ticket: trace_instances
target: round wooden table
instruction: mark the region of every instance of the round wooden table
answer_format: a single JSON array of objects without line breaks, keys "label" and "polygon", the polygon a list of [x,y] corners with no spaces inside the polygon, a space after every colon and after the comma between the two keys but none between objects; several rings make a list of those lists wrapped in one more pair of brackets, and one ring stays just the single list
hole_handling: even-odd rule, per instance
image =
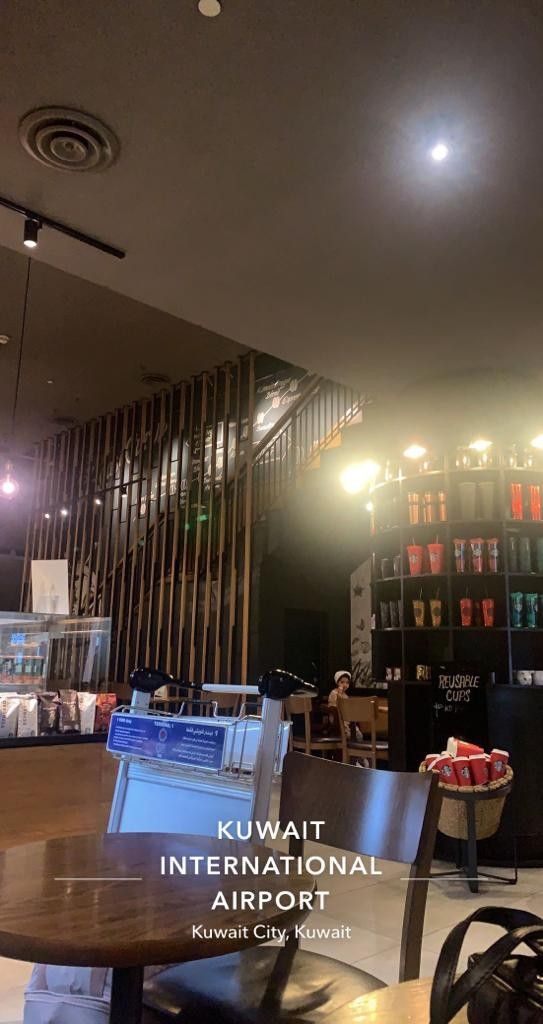
[{"label": "round wooden table", "polygon": [[[0,955],[14,959],[61,965],[113,968],[110,1020],[113,1024],[139,1024],[141,1017],[143,970],[145,966],[174,963],[219,955],[264,943],[271,935],[253,934],[256,925],[290,930],[309,915],[310,907],[300,905],[300,894],[314,892],[314,880],[306,875],[223,874],[220,869],[224,856],[269,858],[271,851],[248,843],[203,837],[155,834],[93,835],[61,838],[15,847],[0,854]],[[231,907],[233,894],[242,890],[255,895],[255,909],[210,909],[220,891]],[[191,857],[201,856],[200,873],[177,874],[176,865]],[[279,893],[292,893],[295,902],[290,909],[279,909],[275,901]],[[209,857],[216,857],[217,874],[206,873],[205,866]],[[257,910],[259,895],[269,892],[272,899]],[[284,907],[289,899],[283,896],[279,901]],[[202,935],[204,929],[212,929],[211,935]],[[224,936],[217,929],[230,929]]]},{"label": "round wooden table", "polygon": [[[429,1007],[432,979],[421,979],[377,990],[362,997],[357,1002],[357,1024],[429,1024]],[[468,1024],[467,1013],[465,1009],[453,1018],[450,1024]]]}]

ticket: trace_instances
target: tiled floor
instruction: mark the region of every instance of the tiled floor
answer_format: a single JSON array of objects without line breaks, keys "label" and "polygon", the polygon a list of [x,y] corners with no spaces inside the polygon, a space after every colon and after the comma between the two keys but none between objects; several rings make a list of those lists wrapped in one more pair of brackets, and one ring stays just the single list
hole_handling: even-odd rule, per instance
[{"label": "tiled floor", "polygon": [[[402,880],[406,872],[402,865],[378,864],[384,875],[363,877],[334,876],[319,885],[321,889],[330,888],[325,911],[314,913],[306,924],[312,927],[352,926],[351,940],[304,940],[305,947],[359,966],[389,983],[397,981],[399,954],[399,936],[405,884]],[[441,945],[451,927],[477,907],[493,904],[526,908],[543,915],[543,869],[526,869],[521,871],[517,887],[483,884],[478,895],[470,894],[465,883],[458,881],[431,882],[428,899],[423,950],[422,974],[427,976],[433,973]],[[29,966],[0,958],[0,1024],[20,1024],[23,1011],[23,992],[30,970]],[[499,934],[496,928],[480,925],[473,927],[464,952],[464,960],[469,952],[486,947]],[[307,852],[326,854],[326,848],[307,845]]]}]

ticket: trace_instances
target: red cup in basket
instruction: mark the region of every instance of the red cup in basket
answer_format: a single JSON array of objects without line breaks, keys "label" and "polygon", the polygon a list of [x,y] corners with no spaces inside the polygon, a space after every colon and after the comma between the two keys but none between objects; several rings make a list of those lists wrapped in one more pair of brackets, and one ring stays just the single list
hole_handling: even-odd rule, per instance
[{"label": "red cup in basket", "polygon": [[469,762],[472,779],[474,785],[486,785],[489,780],[489,767],[486,754],[483,753],[479,754],[473,754],[469,756]]},{"label": "red cup in basket", "polygon": [[427,770],[430,770],[432,765],[441,755],[437,753],[433,753],[426,756],[423,763],[425,764]]},{"label": "red cup in basket", "polygon": [[450,756],[455,757],[461,756],[468,757],[477,754],[484,754],[483,748],[475,744],[452,737],[449,737],[447,744],[447,752]]},{"label": "red cup in basket", "polygon": [[472,781],[470,769],[470,762],[468,756],[458,756],[453,759],[453,764],[454,772],[458,785],[463,787],[472,785]]},{"label": "red cup in basket", "polygon": [[431,574],[441,574],[444,570],[444,553],[445,549],[443,543],[436,542],[427,544],[429,556]]},{"label": "red cup in basket", "polygon": [[410,573],[413,576],[421,575],[423,571],[423,561],[424,549],[422,545],[408,545],[407,549]]},{"label": "red cup in basket", "polygon": [[508,752],[494,748],[490,753],[490,781],[494,781],[502,778],[505,776],[509,758]]},{"label": "red cup in basket", "polygon": [[440,777],[440,781],[446,784],[456,784],[456,778],[453,763],[453,759],[449,754],[439,756],[432,765],[431,770],[439,772]]}]

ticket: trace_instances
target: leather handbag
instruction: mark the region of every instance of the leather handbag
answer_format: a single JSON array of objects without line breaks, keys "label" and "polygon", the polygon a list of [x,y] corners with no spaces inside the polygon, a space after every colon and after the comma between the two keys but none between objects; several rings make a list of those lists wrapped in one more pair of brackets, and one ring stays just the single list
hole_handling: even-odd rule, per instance
[{"label": "leather handbag", "polygon": [[[543,1024],[543,920],[530,912],[498,907],[486,907],[476,911],[452,930],[442,947],[433,982],[430,1005],[430,1024],[447,1024],[467,1004],[468,1024]],[[470,957],[467,970],[456,980],[459,956],[464,939],[470,925],[475,922],[499,925],[506,930],[506,934],[497,940],[486,952]],[[515,951],[524,942],[536,955],[519,955]]]}]

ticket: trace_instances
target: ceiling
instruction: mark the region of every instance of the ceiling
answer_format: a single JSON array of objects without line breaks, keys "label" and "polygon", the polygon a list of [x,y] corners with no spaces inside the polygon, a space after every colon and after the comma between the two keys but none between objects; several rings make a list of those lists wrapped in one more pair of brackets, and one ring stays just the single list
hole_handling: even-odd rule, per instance
[{"label": "ceiling", "polygon": [[234,357],[244,350],[237,344],[206,330],[40,262],[32,261],[30,273],[19,391],[14,435],[11,439],[12,413],[21,337],[28,258],[0,246],[0,333],[11,335],[10,343],[0,346],[0,446],[21,453],[32,449],[32,442],[51,435],[69,425],[70,418],[79,423],[157,390],[159,385],[146,385],[142,380],[143,375],[159,373],[176,382]]},{"label": "ceiling", "polygon": [[[195,0],[80,0],[4,1],[1,11],[0,192],[127,250],[122,263],[43,230],[37,259],[173,315],[377,394],[391,395],[412,381],[446,370],[488,367],[541,370],[543,232],[541,111],[543,98],[543,8],[534,0],[427,0],[364,2],[360,0],[223,0],[223,13],[212,21],[198,14]],[[17,140],[17,123],[29,109],[58,104],[75,107],[101,117],[121,139],[121,159],[105,173],[77,175],[42,168],[24,153]],[[99,353],[96,329],[81,333],[88,316],[94,316],[94,292],[87,290],[84,315],[64,323],[58,303],[49,303],[47,318],[61,332],[53,374],[59,375],[72,342],[108,387],[117,352],[131,353],[131,329],[116,332],[115,295],[103,299],[102,313],[111,313],[106,342]],[[4,210],[0,214],[0,243],[21,250],[21,222]],[[452,146],[451,158],[437,166],[428,157],[428,148],[440,137]],[[49,326],[43,324],[39,339],[40,374],[49,373]],[[133,361],[154,363],[148,352],[149,327]],[[166,317],[161,321],[175,356],[175,325]],[[86,371],[74,377],[83,414]]]}]

